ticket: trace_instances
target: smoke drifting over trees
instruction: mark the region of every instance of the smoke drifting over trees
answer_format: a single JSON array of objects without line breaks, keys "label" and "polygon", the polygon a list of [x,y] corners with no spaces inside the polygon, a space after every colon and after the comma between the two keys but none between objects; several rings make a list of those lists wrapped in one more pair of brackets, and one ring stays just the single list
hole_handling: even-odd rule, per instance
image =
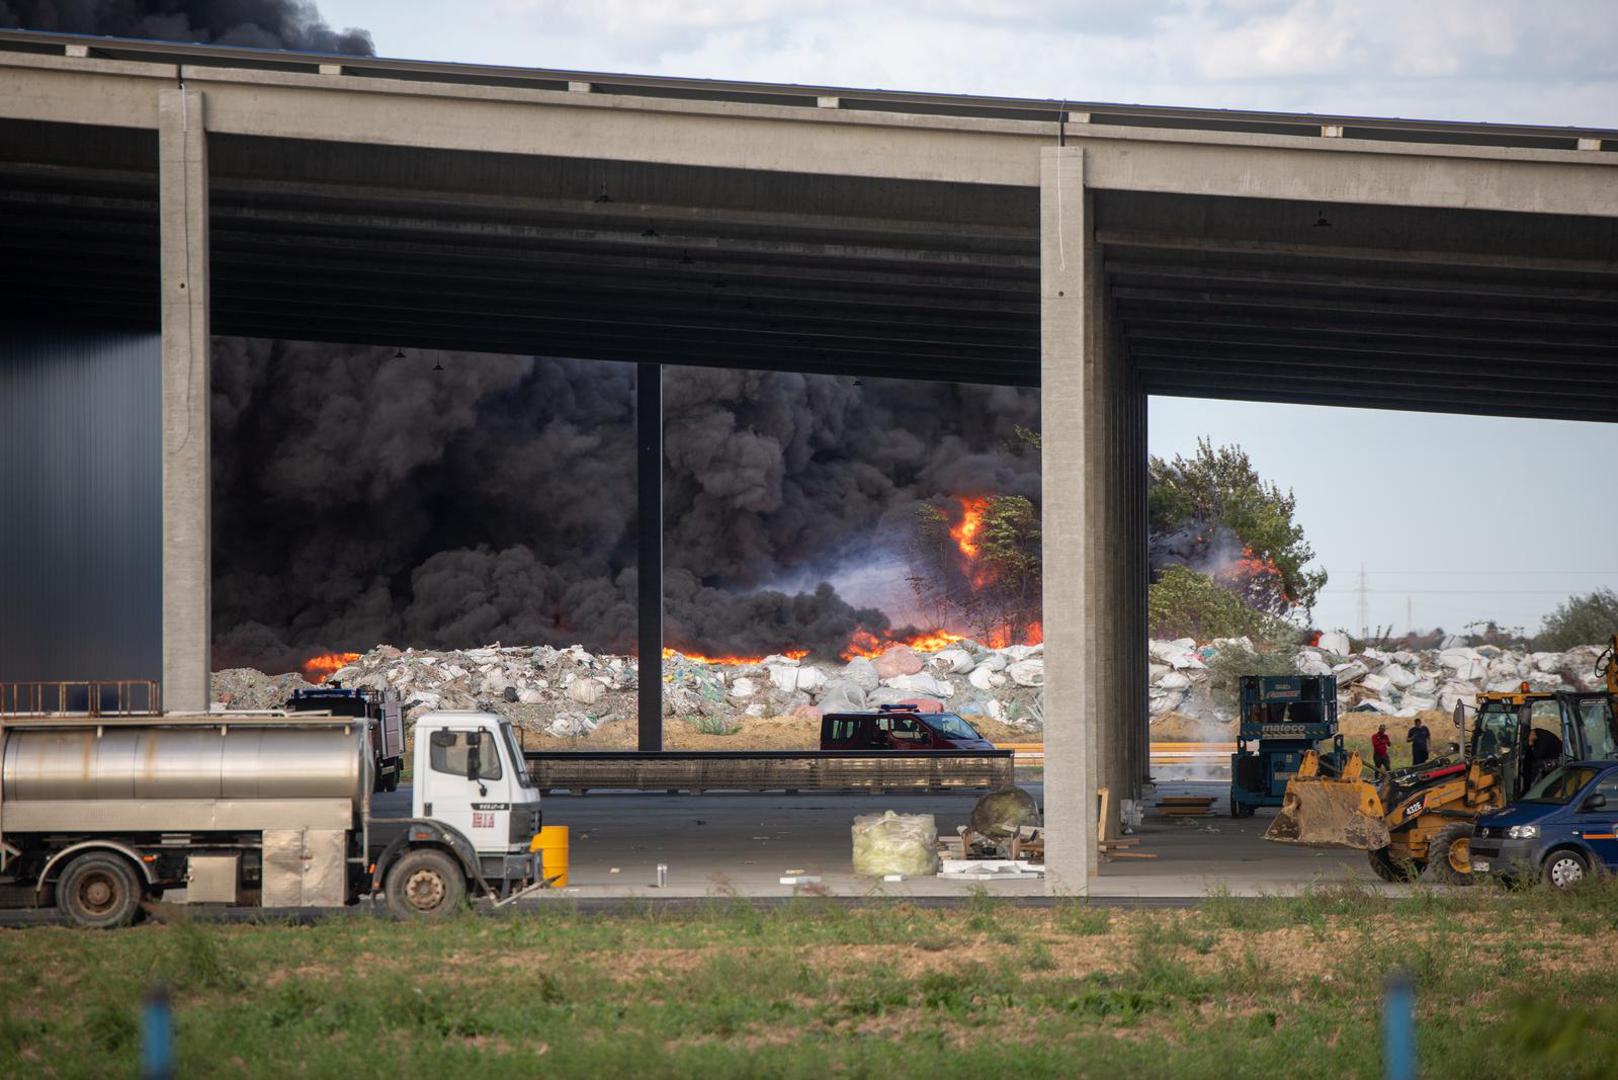
[{"label": "smoke drifting over trees", "polygon": [[[635,578],[633,411],[635,369],[629,365],[526,357],[421,353],[395,358],[393,349],[218,338],[213,363],[216,666],[291,667],[315,651],[368,648],[381,641],[439,647],[505,642],[569,644],[622,652],[634,648]],[[765,653],[789,646],[836,651],[856,628],[883,630],[887,615],[815,582],[844,568],[871,564],[902,550],[918,503],[966,493],[1038,494],[1038,458],[1014,437],[1014,427],[1038,423],[1037,391],[763,372],[671,367],[665,374],[667,638],[700,653]]]},{"label": "smoke drifting over trees", "polygon": [[0,0],[0,27],[235,46],[372,56],[375,52],[370,33],[362,29],[333,30],[321,17],[315,4],[293,0],[51,0]]}]

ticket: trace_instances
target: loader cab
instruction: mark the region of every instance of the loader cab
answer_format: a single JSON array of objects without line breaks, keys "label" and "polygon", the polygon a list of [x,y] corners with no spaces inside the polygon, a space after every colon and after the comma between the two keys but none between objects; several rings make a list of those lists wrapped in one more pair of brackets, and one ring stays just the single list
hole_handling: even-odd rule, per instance
[{"label": "loader cab", "polygon": [[1529,692],[1526,687],[1520,692],[1494,693],[1483,696],[1471,726],[1470,755],[1474,758],[1497,758],[1502,764],[1502,786],[1511,799],[1519,798],[1533,779],[1526,767],[1529,733],[1535,729],[1553,734],[1561,743],[1560,761],[1595,760],[1618,760],[1618,737],[1610,697],[1604,693],[1558,692]]},{"label": "loader cab", "polygon": [[432,819],[454,828],[469,840],[480,855],[526,852],[540,825],[540,794],[530,775],[510,722],[499,715],[470,712],[436,712],[423,715],[416,723],[412,816],[419,819]]}]

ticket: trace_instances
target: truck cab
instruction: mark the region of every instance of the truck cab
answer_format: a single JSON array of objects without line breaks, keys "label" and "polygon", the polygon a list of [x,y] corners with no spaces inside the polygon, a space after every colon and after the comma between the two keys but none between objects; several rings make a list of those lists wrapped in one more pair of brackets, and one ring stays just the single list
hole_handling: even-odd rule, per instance
[{"label": "truck cab", "polygon": [[[1509,802],[1523,796],[1536,780],[1557,764],[1583,760],[1618,760],[1618,720],[1614,717],[1612,696],[1604,692],[1531,691],[1526,683],[1516,691],[1490,691],[1479,695],[1476,716],[1469,722],[1468,757],[1474,760],[1496,759],[1501,763],[1502,785]],[[1537,753],[1528,745],[1531,732],[1549,733],[1537,736],[1558,751],[1552,755]],[[1456,706],[1457,727],[1467,723],[1462,706]]]},{"label": "truck cab", "polygon": [[[378,820],[373,846],[385,839],[373,873],[389,906],[401,914],[435,914],[447,902],[458,904],[464,886],[489,896],[507,895],[540,877],[532,844],[541,827],[540,791],[534,783],[510,722],[495,714],[472,712],[431,712],[416,720],[411,818],[403,823]],[[464,880],[455,880],[454,867],[427,857],[434,851],[451,858],[464,873]]]}]

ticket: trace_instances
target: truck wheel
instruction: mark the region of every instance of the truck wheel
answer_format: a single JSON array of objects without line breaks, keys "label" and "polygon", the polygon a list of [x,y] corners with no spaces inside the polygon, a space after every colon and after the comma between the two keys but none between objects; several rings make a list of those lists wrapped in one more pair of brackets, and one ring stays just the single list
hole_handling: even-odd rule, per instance
[{"label": "truck wheel", "polygon": [[1428,852],[1428,861],[1424,876],[1431,880],[1450,885],[1471,885],[1475,880],[1471,870],[1470,843],[1473,827],[1469,822],[1449,824],[1439,831],[1429,843]]},{"label": "truck wheel", "polygon": [[127,926],[135,920],[143,895],[143,886],[126,859],[108,853],[90,853],[74,858],[56,884],[57,904],[75,925],[88,928],[107,929]]},{"label": "truck wheel", "polygon": [[1417,868],[1407,861],[1396,861],[1391,854],[1391,848],[1387,847],[1368,852],[1370,866],[1380,879],[1392,883],[1405,883],[1410,881],[1416,876]]},{"label": "truck wheel", "polygon": [[1549,884],[1560,889],[1565,889],[1582,883],[1589,875],[1589,864],[1582,855],[1570,848],[1552,852],[1543,865],[1543,878]]},{"label": "truck wheel", "polygon": [[444,918],[464,908],[466,897],[466,881],[461,867],[453,858],[439,850],[423,848],[407,852],[389,869],[384,886],[385,902],[390,913],[399,918]]}]

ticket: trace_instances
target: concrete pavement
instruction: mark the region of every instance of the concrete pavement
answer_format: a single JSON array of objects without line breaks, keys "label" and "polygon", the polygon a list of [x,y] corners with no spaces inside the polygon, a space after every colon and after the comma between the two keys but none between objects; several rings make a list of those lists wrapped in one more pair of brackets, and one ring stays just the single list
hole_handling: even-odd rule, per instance
[{"label": "concrete pavement", "polygon": [[[585,796],[547,795],[544,804],[545,823],[570,827],[570,885],[554,898],[789,896],[802,890],[779,882],[791,870],[822,879],[812,889],[838,896],[943,896],[965,894],[974,884],[929,878],[890,883],[856,877],[852,872],[850,826],[855,815],[886,811],[934,814],[942,837],[969,821],[974,795],[753,794],[719,793],[698,796],[608,791]],[[1148,811],[1135,852],[1156,857],[1103,860],[1090,891],[1097,897],[1194,898],[1222,890],[1238,895],[1293,893],[1317,884],[1347,882],[1383,889],[1360,853],[1274,844],[1261,840],[1270,813],[1236,821],[1228,816],[1224,783],[1187,781],[1162,785],[1162,793],[1216,795],[1214,817],[1169,819]],[[984,883],[996,896],[1036,896],[1044,894],[1044,881],[1027,879]],[[668,886],[655,888],[657,864],[668,866]],[[1042,785],[1024,785],[1043,803]]]}]

